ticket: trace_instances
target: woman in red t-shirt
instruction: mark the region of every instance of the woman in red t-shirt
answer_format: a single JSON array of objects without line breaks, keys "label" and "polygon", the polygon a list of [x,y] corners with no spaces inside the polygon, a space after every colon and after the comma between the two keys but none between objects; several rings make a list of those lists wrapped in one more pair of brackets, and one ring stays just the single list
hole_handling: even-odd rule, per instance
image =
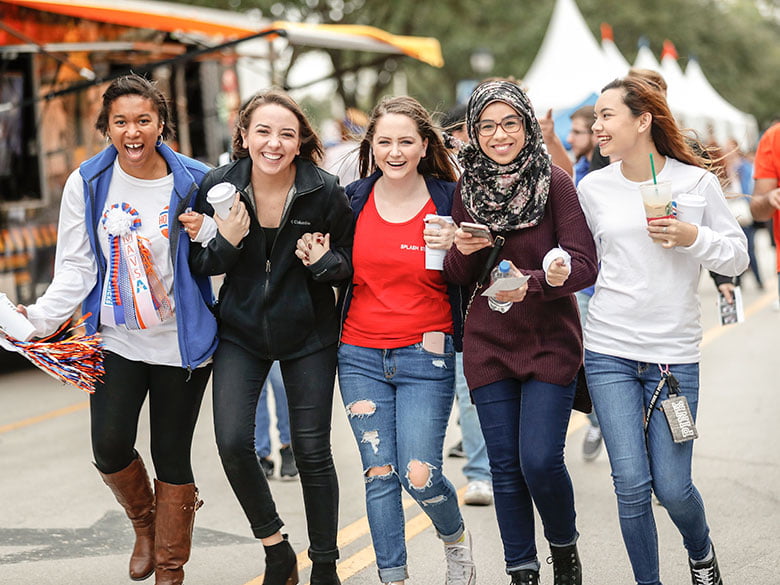
[{"label": "woman in red t-shirt", "polygon": [[447,584],[473,584],[475,577],[470,535],[465,529],[454,487],[442,474],[443,443],[453,401],[455,361],[453,306],[450,291],[440,269],[426,269],[426,247],[447,251],[452,244],[455,230],[447,218],[425,216],[450,216],[455,177],[452,161],[426,110],[412,97],[396,97],[383,100],[373,111],[359,154],[361,179],[346,187],[356,219],[353,253],[354,276],[345,298],[344,321],[339,352],[339,384],[349,420],[360,449],[365,478],[368,517],[381,581],[385,583],[403,583],[408,576],[404,530],[404,513],[401,503],[402,487],[422,506],[445,545],[447,561]]}]

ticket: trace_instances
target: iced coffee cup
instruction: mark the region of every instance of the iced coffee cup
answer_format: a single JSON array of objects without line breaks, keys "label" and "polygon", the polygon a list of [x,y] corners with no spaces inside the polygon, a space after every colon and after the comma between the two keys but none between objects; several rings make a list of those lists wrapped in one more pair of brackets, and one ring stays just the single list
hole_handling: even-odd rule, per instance
[{"label": "iced coffee cup", "polygon": [[234,185],[228,182],[224,182],[216,184],[210,188],[207,194],[207,202],[213,207],[215,211],[222,219],[227,219],[236,193],[236,189]]},{"label": "iced coffee cup", "polygon": [[[429,270],[443,270],[443,264],[447,251],[444,249],[432,249],[426,245],[425,250],[425,268]],[[440,229],[441,226],[437,223],[430,221],[433,219],[440,218],[450,223],[454,223],[450,216],[441,216],[434,214],[428,214],[424,217],[424,221],[427,227]]]},{"label": "iced coffee cup", "polygon": [[8,336],[21,341],[28,341],[33,335],[35,328],[33,324],[21,313],[16,310],[16,306],[4,293],[0,293],[0,330]]},{"label": "iced coffee cup", "polygon": [[663,181],[656,183],[651,183],[641,184],[639,187],[644,206],[646,216],[648,223],[653,220],[660,219],[666,219],[674,217],[674,204],[672,199],[671,186],[671,182],[667,181]]}]

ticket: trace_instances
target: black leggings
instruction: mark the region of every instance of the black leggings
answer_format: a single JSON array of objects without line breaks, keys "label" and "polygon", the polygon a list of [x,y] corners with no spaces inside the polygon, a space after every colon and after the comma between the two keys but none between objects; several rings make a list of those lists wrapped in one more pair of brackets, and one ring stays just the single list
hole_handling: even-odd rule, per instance
[{"label": "black leggings", "polygon": [[[331,419],[336,363],[336,344],[293,360],[279,360],[288,401],[293,451],[301,479],[310,545],[309,557],[316,562],[334,561],[338,556],[336,541],[338,526],[338,484],[330,443]],[[266,478],[260,468],[254,446],[255,413],[260,392],[273,360],[261,360],[232,342],[221,340],[215,356],[213,393],[215,431],[220,458],[230,484],[249,521],[255,538],[266,538],[278,531],[283,524],[277,513]]]},{"label": "black leggings", "polygon": [[136,457],[135,445],[140,412],[148,391],[151,435],[151,454],[156,476],[160,481],[180,485],[194,482],[190,456],[192,439],[203,395],[211,370],[211,366],[202,367],[190,372],[180,367],[155,365],[129,360],[110,352],[106,352],[104,362],[105,372],[102,382],[97,384],[90,398],[91,430],[93,454],[97,468],[105,474],[115,473],[127,467]]}]

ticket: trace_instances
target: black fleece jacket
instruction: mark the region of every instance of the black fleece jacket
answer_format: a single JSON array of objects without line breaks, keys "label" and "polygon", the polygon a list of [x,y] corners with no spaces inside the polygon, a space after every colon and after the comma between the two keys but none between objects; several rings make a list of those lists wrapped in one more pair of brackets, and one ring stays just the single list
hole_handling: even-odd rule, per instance
[{"label": "black fleece jacket", "polygon": [[[266,261],[266,238],[255,213],[250,212],[250,232],[236,248],[219,234],[205,247],[197,245],[191,248],[190,262],[194,273],[210,275],[225,274],[217,307],[220,339],[233,342],[263,359],[291,359],[307,355],[337,342],[340,326],[333,287],[352,277],[351,250],[354,229],[353,214],[338,179],[305,159],[296,158],[295,196],[284,213],[271,249],[270,258]],[[206,193],[215,183],[230,182],[236,187],[249,211],[255,208],[246,190],[250,184],[252,163],[251,158],[243,158],[210,171],[204,179],[196,200],[195,210],[213,216],[214,210],[206,201]],[[297,241],[306,232],[330,233],[331,250],[317,262],[307,268],[294,254]]]}]

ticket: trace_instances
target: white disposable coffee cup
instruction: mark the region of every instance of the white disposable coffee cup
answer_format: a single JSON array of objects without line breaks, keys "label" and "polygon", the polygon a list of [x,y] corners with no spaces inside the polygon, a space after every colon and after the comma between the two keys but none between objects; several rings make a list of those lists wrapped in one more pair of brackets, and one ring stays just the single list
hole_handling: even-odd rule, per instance
[{"label": "white disposable coffee cup", "polygon": [[14,305],[5,293],[0,293],[0,330],[8,336],[21,341],[28,341],[33,335],[35,328],[33,324],[21,313],[16,310],[16,305]]},{"label": "white disposable coffee cup", "polygon": [[213,207],[215,211],[222,219],[227,219],[236,193],[236,189],[234,185],[228,182],[223,182],[214,185],[208,191],[206,201]]},{"label": "white disposable coffee cup", "polygon": [[681,221],[693,224],[700,225],[703,218],[704,211],[706,206],[706,201],[704,197],[698,194],[692,193],[682,193],[677,195],[675,199],[677,212],[677,218]]},{"label": "white disposable coffee cup", "polygon": [[[443,262],[448,250],[441,249],[432,249],[426,245],[425,250],[425,268],[429,270],[443,270]],[[434,214],[428,214],[423,218],[427,228],[428,227],[436,229],[442,227],[437,223],[429,221],[432,219],[439,218],[451,223],[454,223],[451,216],[442,216]]]}]

